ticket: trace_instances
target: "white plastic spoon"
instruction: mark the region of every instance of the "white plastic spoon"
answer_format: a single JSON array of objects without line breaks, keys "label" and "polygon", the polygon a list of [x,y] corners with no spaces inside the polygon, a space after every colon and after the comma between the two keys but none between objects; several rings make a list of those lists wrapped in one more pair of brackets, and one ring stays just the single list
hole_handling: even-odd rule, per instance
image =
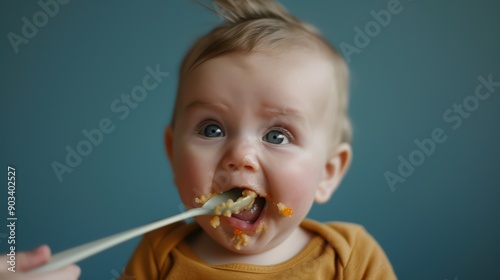
[{"label": "white plastic spoon", "polygon": [[222,213],[226,210],[233,212],[237,212],[246,207],[255,200],[250,196],[246,196],[239,200],[236,200],[242,196],[242,191],[237,189],[233,189],[210,198],[201,208],[194,208],[180,214],[142,226],[87,243],[64,251],[56,254],[45,264],[35,269],[30,271],[30,273],[41,272],[45,272],[59,269],[82,260],[107,249],[133,238],[148,232],[184,219],[202,215],[209,215],[214,214],[214,209],[220,204],[225,202],[229,199],[233,199],[234,202],[231,207],[219,209]]}]

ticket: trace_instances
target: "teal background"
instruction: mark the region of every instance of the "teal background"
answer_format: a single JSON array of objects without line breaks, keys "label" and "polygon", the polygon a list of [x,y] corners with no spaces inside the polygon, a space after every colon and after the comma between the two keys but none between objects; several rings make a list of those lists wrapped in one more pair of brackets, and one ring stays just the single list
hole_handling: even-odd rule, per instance
[{"label": "teal background", "polygon": [[[46,242],[56,252],[180,212],[182,207],[172,181],[172,174],[163,148],[163,132],[172,112],[180,60],[194,39],[219,23],[219,18],[189,1],[74,1],[60,6],[59,12],[15,53],[7,37],[9,31],[21,35],[22,17],[30,18],[42,8],[34,1],[4,1],[0,13],[0,72],[1,76],[0,91],[1,166],[5,170],[0,190],[0,252],[6,252],[7,164],[16,166],[17,192],[17,248],[25,251]],[[351,111],[354,128],[354,160],[346,179],[328,204],[314,206],[309,217],[322,221],[337,220],[363,224],[384,248],[400,279],[500,279],[499,253],[500,249],[500,177],[498,159],[500,155],[500,86],[455,130],[443,118],[444,112],[474,93],[480,74],[500,82],[499,49],[500,3],[492,0],[458,1],[403,0],[402,9],[360,53],[351,55]],[[388,1],[314,1],[282,0],[283,4],[296,16],[318,27],[329,41],[338,46],[343,42],[354,45],[355,27],[362,28],[373,19],[369,11],[386,9]],[[111,119],[116,128],[70,173],[65,174],[60,183],[51,167],[52,161],[64,162],[67,144],[74,148],[84,137],[81,131],[96,128],[103,117]],[[383,174],[387,171],[397,173],[399,154],[406,158],[416,147],[413,140],[429,138],[434,128],[442,128],[448,137],[403,183],[398,183],[391,191]],[[81,279],[115,279],[122,270],[139,239],[137,238],[79,263],[83,271]],[[111,102],[141,83],[148,65],[157,66],[170,75],[122,121],[110,108]]]}]

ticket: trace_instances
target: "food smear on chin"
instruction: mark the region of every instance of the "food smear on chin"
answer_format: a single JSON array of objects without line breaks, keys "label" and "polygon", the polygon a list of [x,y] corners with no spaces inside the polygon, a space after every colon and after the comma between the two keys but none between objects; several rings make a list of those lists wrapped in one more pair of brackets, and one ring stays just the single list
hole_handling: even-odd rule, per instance
[{"label": "food smear on chin", "polygon": [[281,202],[277,204],[278,210],[280,215],[284,216],[285,217],[291,217],[293,215],[293,211],[292,208],[288,207],[287,207],[282,203]]},{"label": "food smear on chin", "polygon": [[249,238],[247,234],[243,233],[243,231],[239,229],[235,228],[233,231],[234,236],[232,237],[231,241],[235,242],[234,243],[234,245],[233,245],[236,250],[241,250],[242,245],[243,246],[247,246],[248,244],[248,240]]},{"label": "food smear on chin", "polygon": [[264,229],[264,232],[267,228],[264,223],[264,222],[261,221],[255,231],[255,233],[259,233],[263,231]]},{"label": "food smear on chin", "polygon": [[[214,228],[217,228],[220,224],[220,220],[219,216],[222,215],[226,217],[231,217],[232,213],[237,214],[241,211],[247,210],[251,209],[257,196],[256,192],[249,190],[244,190],[241,197],[240,197],[235,201],[237,202],[249,196],[253,200],[246,206],[233,212],[231,208],[235,202],[231,199],[228,199],[227,201],[220,204],[214,209],[215,217],[214,215],[210,221],[210,225]],[[233,236],[231,240],[235,249],[240,251],[242,246],[247,246],[248,244],[249,236],[240,229],[235,228],[233,231]],[[256,231],[257,232],[262,231],[264,227],[263,223],[260,223]]]},{"label": "food smear on chin", "polygon": [[[235,249],[240,250],[242,246],[246,246],[248,245],[249,237],[246,233],[244,233],[242,229],[234,228],[233,231],[233,236],[231,239],[234,243],[233,245]],[[267,228],[265,224],[261,221],[258,226],[255,230],[255,233],[259,233],[266,230]]]}]

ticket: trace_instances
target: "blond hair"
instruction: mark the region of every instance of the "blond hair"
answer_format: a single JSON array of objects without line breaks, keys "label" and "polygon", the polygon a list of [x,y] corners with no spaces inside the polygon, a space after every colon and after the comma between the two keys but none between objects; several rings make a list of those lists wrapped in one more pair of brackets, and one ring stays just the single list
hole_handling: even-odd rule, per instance
[{"label": "blond hair", "polygon": [[294,47],[319,47],[328,57],[334,67],[335,77],[337,88],[335,103],[336,119],[334,131],[336,142],[351,142],[352,131],[348,113],[348,68],[345,62],[336,49],[327,42],[316,28],[294,17],[280,4],[272,0],[212,0],[218,9],[212,9],[198,2],[196,2],[224,18],[224,22],[196,41],[183,59],[180,70],[178,90],[171,124],[173,128],[178,106],[180,90],[187,74],[199,65],[208,60],[232,52],[262,52],[287,49]]}]

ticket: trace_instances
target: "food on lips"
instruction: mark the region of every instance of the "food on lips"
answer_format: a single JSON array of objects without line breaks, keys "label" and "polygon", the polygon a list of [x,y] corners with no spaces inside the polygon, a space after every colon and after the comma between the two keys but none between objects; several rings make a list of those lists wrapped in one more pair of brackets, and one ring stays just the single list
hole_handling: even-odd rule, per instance
[{"label": "food on lips", "polygon": [[[217,228],[220,224],[220,215],[231,217],[232,214],[238,214],[242,211],[249,210],[251,209],[257,197],[257,194],[251,190],[246,189],[242,191],[242,196],[235,201],[237,202],[249,196],[253,200],[246,206],[236,211],[232,211],[231,208],[235,202],[231,199],[228,200],[216,206],[214,210],[215,215],[210,219],[210,224],[213,228]],[[236,227],[233,231],[233,236],[230,240],[234,242],[234,248],[240,251],[242,246],[247,246],[248,244],[249,236],[241,230]],[[195,202],[202,205],[206,203],[206,202],[216,194],[210,193],[209,194],[200,196],[195,198]],[[265,225],[261,222],[257,228],[256,228],[255,232],[258,233],[265,229]]]},{"label": "food on lips", "polygon": [[243,232],[242,230],[235,228],[233,231],[234,236],[233,237],[231,240],[234,242],[234,248],[240,251],[242,246],[247,246],[248,244],[248,235],[244,233]]},{"label": "food on lips", "polygon": [[[234,236],[230,240],[234,242],[234,245],[233,245],[235,249],[240,250],[242,246],[247,246],[248,244],[249,236],[246,234],[241,230],[237,228],[234,228],[233,232]],[[266,229],[265,223],[261,221],[258,226],[255,230],[255,233],[259,233]]]},{"label": "food on lips", "polygon": [[230,217],[232,213],[230,209],[233,206],[234,202],[232,199],[228,199],[227,201],[220,204],[215,207],[214,212],[217,215],[221,215],[221,214],[227,217]]},{"label": "food on lips", "polygon": [[210,219],[210,224],[213,228],[217,228],[220,224],[220,220],[219,216],[213,216],[211,220]]},{"label": "food on lips", "polygon": [[[231,199],[228,199],[227,201],[220,204],[215,207],[214,212],[215,214],[210,221],[210,225],[214,228],[217,228],[220,224],[220,220],[219,216],[222,215],[229,217],[234,213],[236,214],[243,210],[247,210],[251,208],[255,200],[253,200],[245,207],[237,211],[231,212],[231,208],[235,202]],[[216,195],[213,192],[208,194],[199,196],[195,198],[195,202],[202,205],[204,204],[211,198]],[[237,202],[248,196],[254,199],[258,196],[254,191],[247,190],[242,191],[242,196],[237,199]]]},{"label": "food on lips", "polygon": [[230,208],[232,207],[235,202],[231,199],[229,199],[225,202],[222,203],[215,207],[214,212],[217,215],[223,215],[227,217],[230,217],[233,213],[237,214],[242,211],[250,209],[253,205],[254,202],[257,195],[254,191],[248,190],[244,190],[242,193],[243,196],[239,197],[236,202],[237,202],[243,199],[248,196],[250,196],[253,200],[246,206],[236,211],[232,212]]},{"label": "food on lips", "polygon": [[208,200],[216,195],[215,193],[210,193],[205,195],[205,194],[195,198],[195,202],[201,205],[204,205]]}]

